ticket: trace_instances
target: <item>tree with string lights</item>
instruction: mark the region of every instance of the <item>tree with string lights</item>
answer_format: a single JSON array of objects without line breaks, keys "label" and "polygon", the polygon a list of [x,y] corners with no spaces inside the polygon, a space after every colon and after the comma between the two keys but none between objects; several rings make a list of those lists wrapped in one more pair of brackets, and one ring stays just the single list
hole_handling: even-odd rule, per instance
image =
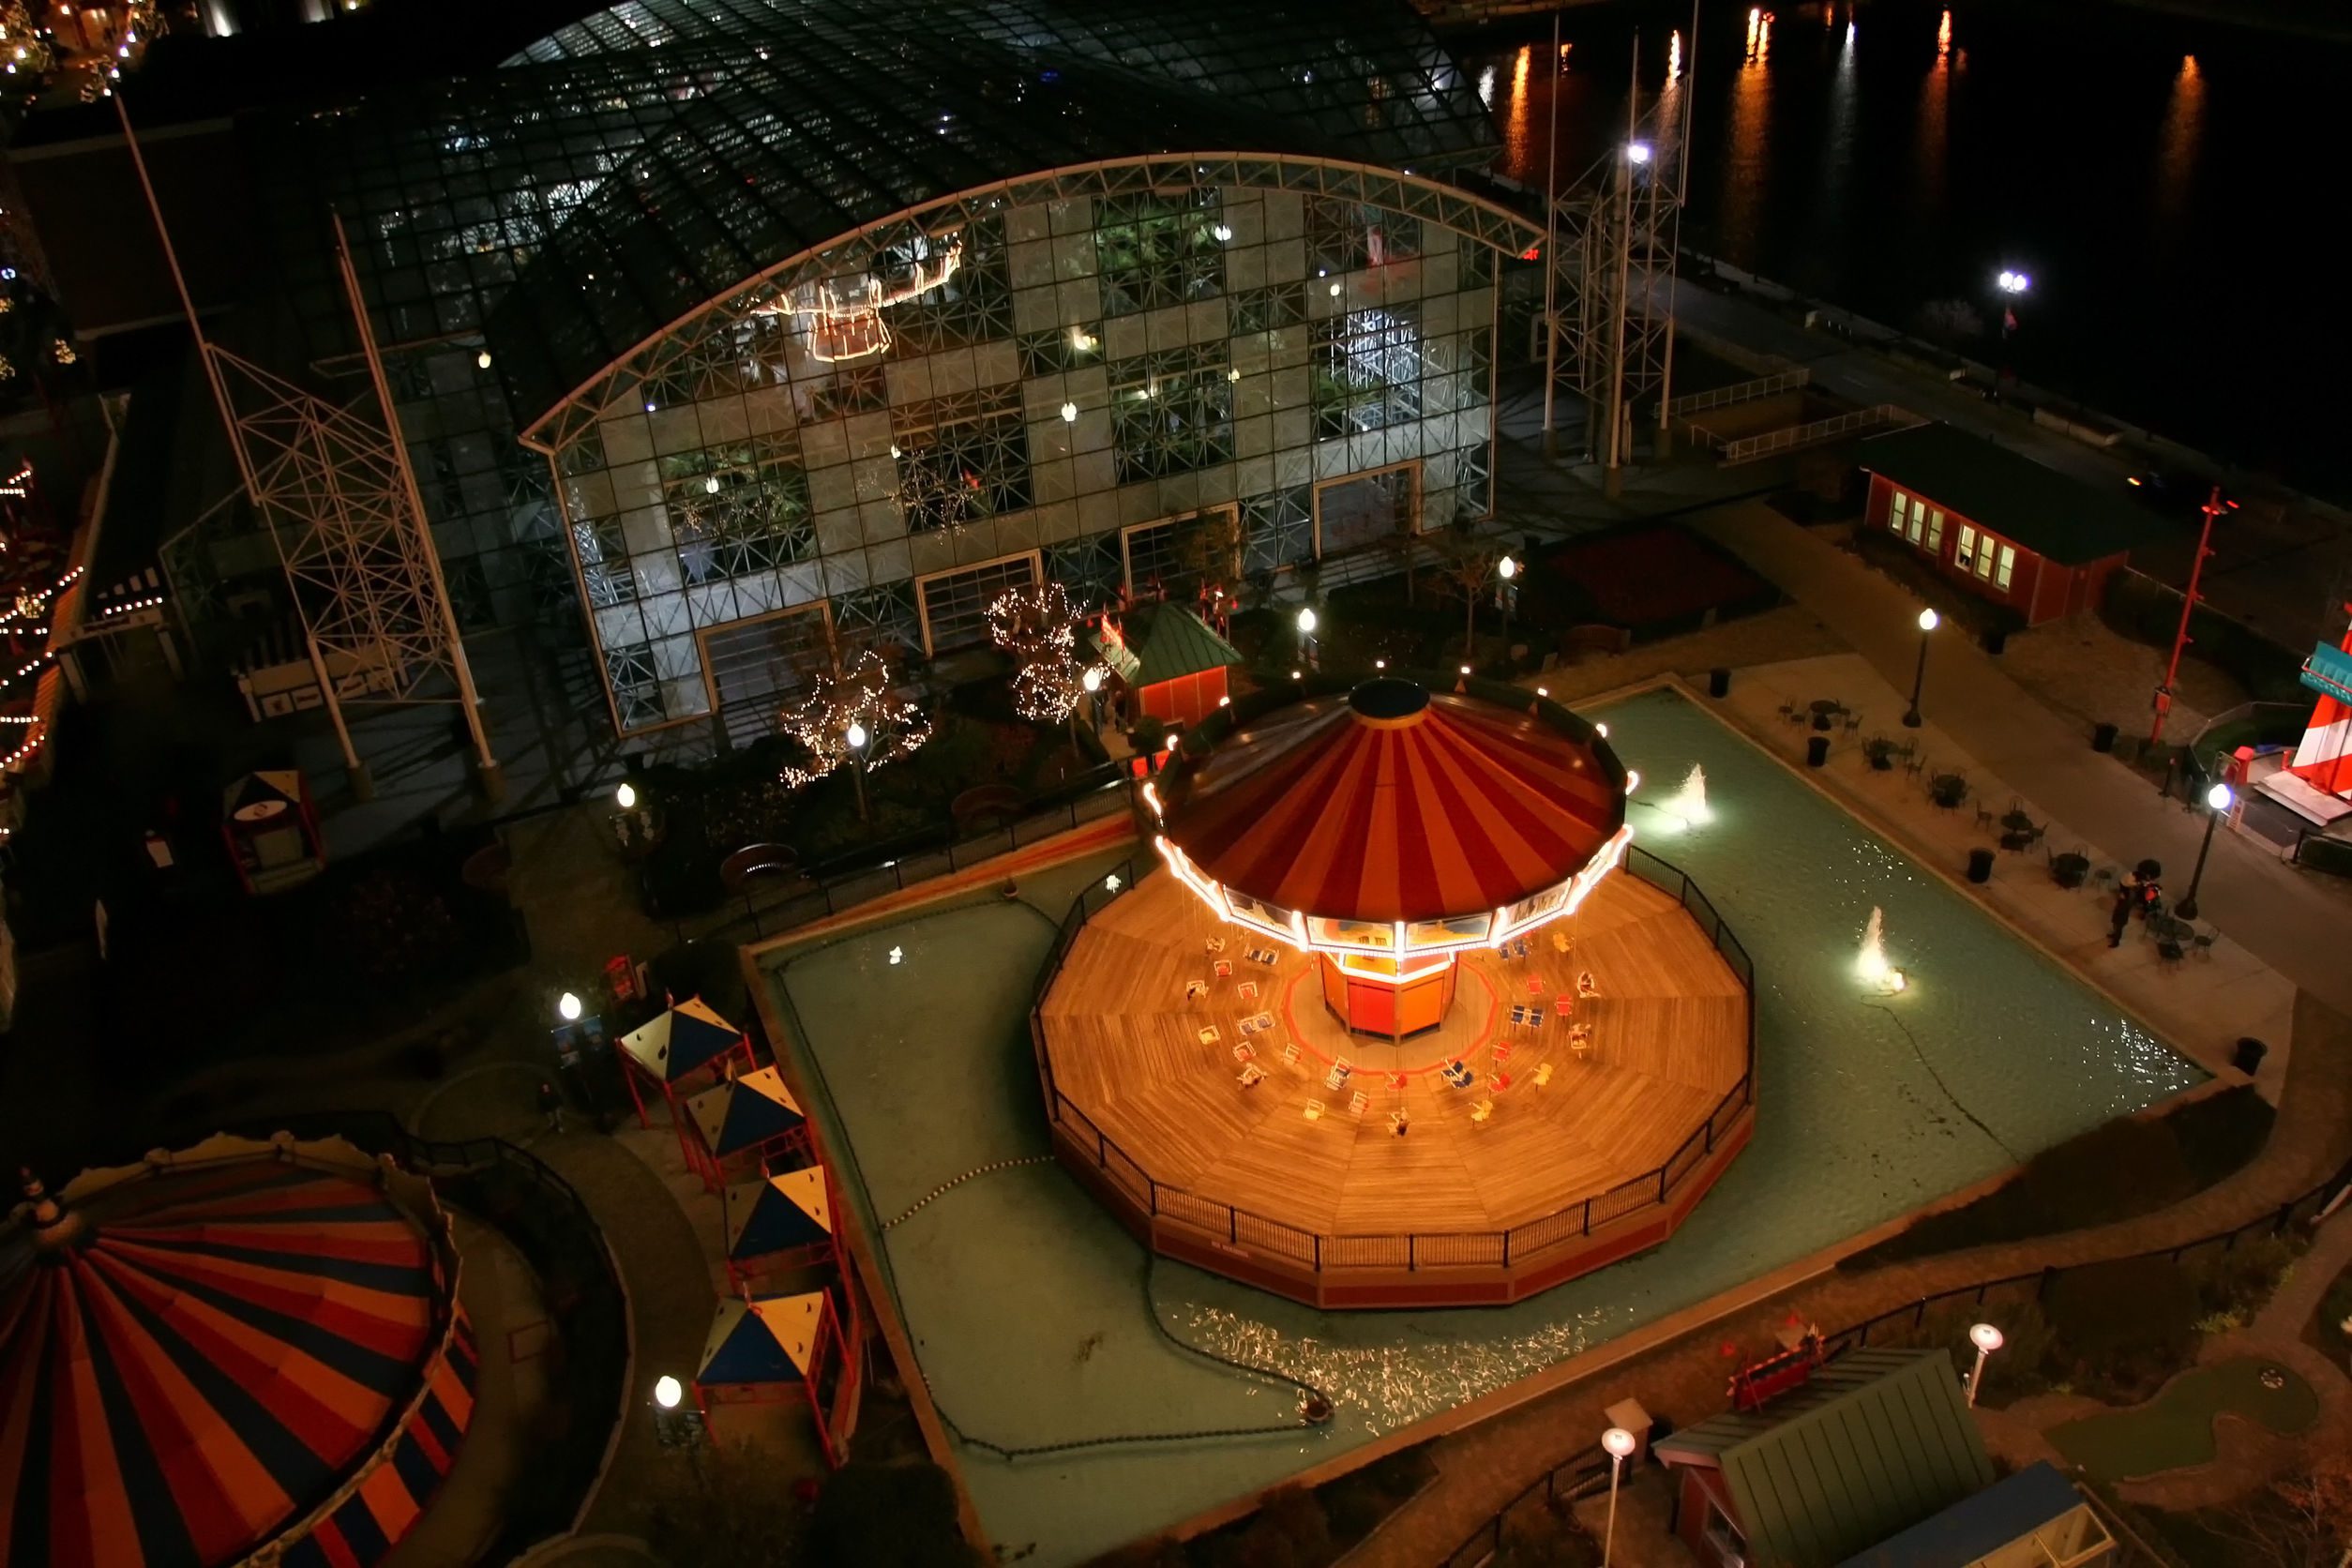
[{"label": "tree with string lights", "polygon": [[1100,681],[1103,667],[1078,655],[1078,638],[1085,615],[1062,583],[1049,581],[1007,589],[988,608],[988,620],[993,642],[1015,659],[1013,692],[1016,713],[1039,724],[1069,723],[1076,743],[1076,710],[1087,695],[1086,677],[1091,670]]},{"label": "tree with string lights", "polygon": [[779,715],[782,731],[801,747],[803,759],[781,768],[779,776],[793,789],[808,785],[846,766],[852,770],[860,821],[871,820],[864,783],[867,772],[911,756],[932,737],[931,721],[920,705],[896,696],[894,672],[882,655],[868,647],[842,656],[837,652],[809,677],[801,696]]}]

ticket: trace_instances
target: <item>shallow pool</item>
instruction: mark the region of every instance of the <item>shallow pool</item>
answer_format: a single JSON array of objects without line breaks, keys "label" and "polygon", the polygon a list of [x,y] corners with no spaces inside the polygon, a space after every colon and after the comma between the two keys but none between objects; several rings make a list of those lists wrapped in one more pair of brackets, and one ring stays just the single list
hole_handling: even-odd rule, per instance
[{"label": "shallow pool", "polygon": [[[1684,1226],[1661,1248],[1510,1308],[1323,1315],[1146,1255],[1052,1163],[1009,1165],[914,1205],[963,1171],[1042,1154],[1048,1145],[1025,1028],[1031,988],[1068,899],[1123,858],[1110,855],[1023,879],[1022,902],[976,901],[772,957],[768,972],[800,1018],[829,1133],[852,1153],[851,1198],[885,1231],[894,1285],[937,1403],[964,1436],[1003,1448],[1274,1425],[1294,1416],[1296,1395],[1188,1354],[1168,1336],[1308,1380],[1334,1395],[1338,1419],[1325,1430],[1100,1445],[1008,1461],[968,1443],[963,1471],[994,1538],[1046,1568],[1082,1559],[1518,1378],[1997,1171],[2066,1136],[2195,1084],[2204,1077],[2053,963],[1688,699],[1658,691],[1593,710],[1644,783],[1632,820],[1640,842],[1690,872],[1745,945],[1756,965],[1759,1090],[1756,1138]],[[1911,984],[1891,1000],[1862,985],[1855,963],[1872,906],[1883,908],[1886,954]],[[1663,808],[1695,761],[1705,768],[1712,821],[1682,831]]]}]

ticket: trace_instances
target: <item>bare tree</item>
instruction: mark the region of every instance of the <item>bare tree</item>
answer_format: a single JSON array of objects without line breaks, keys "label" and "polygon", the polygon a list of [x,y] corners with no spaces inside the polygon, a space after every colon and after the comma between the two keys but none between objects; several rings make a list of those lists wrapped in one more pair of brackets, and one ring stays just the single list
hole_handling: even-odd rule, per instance
[{"label": "bare tree", "polygon": [[1090,670],[1101,673],[1103,666],[1079,655],[1078,639],[1085,616],[1062,583],[1047,581],[1007,589],[988,607],[988,617],[993,641],[1015,660],[1013,689],[1016,710],[1021,716],[1041,724],[1069,722],[1076,741],[1075,712],[1085,694],[1084,678]]},{"label": "bare tree", "polygon": [[831,647],[826,664],[811,674],[799,697],[778,716],[781,729],[802,747],[804,761],[782,767],[779,776],[797,789],[848,765],[853,769],[860,819],[869,819],[864,776],[872,770],[911,756],[931,738],[932,723],[920,705],[896,696],[894,671],[882,655],[870,647],[846,652]]},{"label": "bare tree", "polygon": [[2352,1546],[2352,1459],[2339,1453],[2319,1455],[2310,1469],[2285,1475],[2217,1513],[2215,1531],[2250,1548],[2249,1561],[2259,1561],[2269,1568],[2332,1568]]},{"label": "bare tree", "polygon": [[1500,550],[1495,545],[1461,531],[1452,531],[1442,537],[1441,561],[1436,577],[1443,594],[1462,599],[1466,612],[1465,660],[1475,659],[1475,618],[1479,601],[1490,589]]}]

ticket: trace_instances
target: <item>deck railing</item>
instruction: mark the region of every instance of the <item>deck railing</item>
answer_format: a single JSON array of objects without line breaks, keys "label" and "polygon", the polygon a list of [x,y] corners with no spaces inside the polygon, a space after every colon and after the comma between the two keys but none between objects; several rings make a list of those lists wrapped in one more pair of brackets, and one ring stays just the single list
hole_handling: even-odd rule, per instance
[{"label": "deck railing", "polygon": [[1627,846],[1626,872],[1676,897],[1749,993],[1742,1075],[1684,1141],[1661,1166],[1547,1215],[1506,1229],[1325,1236],[1154,1180],[1057,1088],[1045,1041],[1043,1004],[1078,932],[1102,907],[1133,889],[1131,862],[1115,878],[1091,883],[1068,910],[1035,982],[1030,1017],[1033,1047],[1049,1114],[1063,1145],[1090,1162],[1148,1221],[1168,1221],[1214,1243],[1249,1249],[1321,1275],[1348,1272],[1481,1267],[1503,1269],[1542,1262],[1545,1255],[1648,1209],[1668,1205],[1753,1102],[1755,1079],[1754,967],[1750,956],[1688,875],[1637,845]]},{"label": "deck railing", "polygon": [[1810,369],[1801,366],[1756,379],[1672,399],[1668,405],[1668,415],[1675,417],[1771,396],[1809,385]]}]

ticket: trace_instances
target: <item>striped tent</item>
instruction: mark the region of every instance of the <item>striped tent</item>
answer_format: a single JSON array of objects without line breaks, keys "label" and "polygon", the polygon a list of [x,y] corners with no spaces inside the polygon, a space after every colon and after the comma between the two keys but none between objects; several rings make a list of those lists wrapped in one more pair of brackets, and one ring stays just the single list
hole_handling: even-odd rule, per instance
[{"label": "striped tent", "polygon": [[[118,1181],[62,1210],[37,1190],[19,1225],[0,1237],[0,1496],[8,1505],[0,1558],[13,1564],[205,1567],[245,1557],[330,1500],[446,1362],[433,1363],[452,1304],[430,1238],[381,1191],[348,1177],[264,1157]],[[472,1406],[465,1388],[453,1384],[432,1453],[445,1469]],[[393,1506],[386,1518],[402,1527],[415,1511]]]},{"label": "striped tent", "polygon": [[828,1196],[822,1169],[813,1167],[749,1183],[728,1185],[723,1195],[728,1259],[738,1263],[791,1250],[828,1244],[834,1235]]},{"label": "striped tent", "polygon": [[718,1303],[696,1380],[701,1387],[807,1382],[814,1375],[826,1319],[824,1296],[820,1292],[724,1298]]},{"label": "striped tent", "polygon": [[1485,913],[1557,886],[1591,861],[1623,825],[1622,775],[1606,748],[1535,708],[1515,709],[1459,693],[1433,693],[1410,681],[1383,677],[1362,683],[1349,696],[1291,703],[1234,732],[1204,757],[1179,764],[1165,784],[1164,835],[1207,879],[1266,903],[1332,920],[1418,922]]}]

